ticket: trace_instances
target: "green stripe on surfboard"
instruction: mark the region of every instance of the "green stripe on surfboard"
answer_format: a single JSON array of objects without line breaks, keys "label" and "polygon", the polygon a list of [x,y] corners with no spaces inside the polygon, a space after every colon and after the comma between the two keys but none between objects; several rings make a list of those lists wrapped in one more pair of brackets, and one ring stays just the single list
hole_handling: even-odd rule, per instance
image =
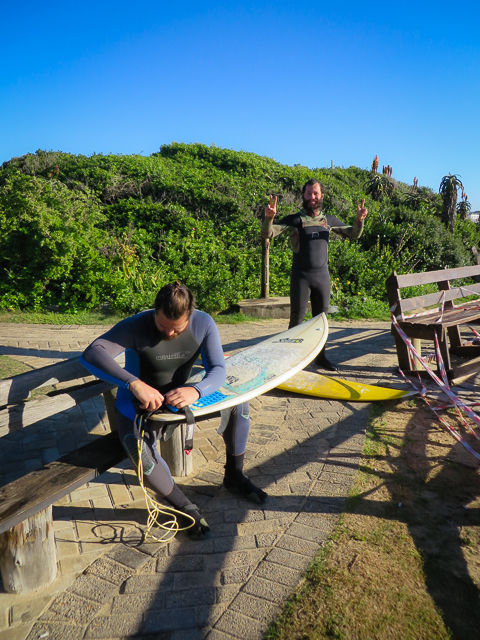
[{"label": "green stripe on surfboard", "polygon": [[345,400],[357,402],[368,402],[397,399],[416,394],[416,391],[394,389],[373,385],[362,384],[344,380],[336,379],[310,372],[304,371],[300,371],[284,382],[280,384],[277,388],[291,392],[323,398],[338,400]]}]

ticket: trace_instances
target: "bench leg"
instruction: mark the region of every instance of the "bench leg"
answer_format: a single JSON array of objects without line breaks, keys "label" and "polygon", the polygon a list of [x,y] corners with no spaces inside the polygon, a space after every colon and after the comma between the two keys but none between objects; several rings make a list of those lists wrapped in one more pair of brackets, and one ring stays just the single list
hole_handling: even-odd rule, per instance
[{"label": "bench leg", "polygon": [[0,535],[0,567],[4,588],[9,593],[15,594],[26,593],[46,587],[52,583],[57,573],[57,561],[53,528],[52,505],[17,525],[10,530]]},{"label": "bench leg", "polygon": [[409,352],[405,344],[394,327],[393,326],[391,331],[395,341],[396,347],[399,366],[402,370],[410,370],[413,368],[413,364],[411,360]]}]

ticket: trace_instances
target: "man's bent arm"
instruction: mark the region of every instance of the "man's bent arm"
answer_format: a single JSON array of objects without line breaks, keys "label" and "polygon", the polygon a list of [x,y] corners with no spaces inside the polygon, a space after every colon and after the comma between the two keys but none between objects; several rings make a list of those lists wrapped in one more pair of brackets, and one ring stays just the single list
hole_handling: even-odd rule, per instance
[{"label": "man's bent arm", "polygon": [[286,231],[288,228],[288,226],[279,224],[273,224],[273,219],[271,218],[265,217],[262,226],[262,230],[261,232],[262,238],[268,238],[272,239]]}]

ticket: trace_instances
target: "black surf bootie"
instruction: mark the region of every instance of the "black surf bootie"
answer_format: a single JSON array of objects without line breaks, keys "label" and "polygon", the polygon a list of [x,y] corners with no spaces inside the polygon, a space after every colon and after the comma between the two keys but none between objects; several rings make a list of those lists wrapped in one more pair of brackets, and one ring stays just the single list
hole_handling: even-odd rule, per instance
[{"label": "black surf bootie", "polygon": [[225,474],[223,482],[224,487],[230,491],[241,495],[250,501],[259,504],[265,504],[268,499],[267,493],[255,486],[243,472],[243,468],[244,454],[236,456],[227,452],[226,457]]},{"label": "black surf bootie", "polygon": [[325,349],[324,347],[316,357],[314,361],[315,365],[328,371],[334,372],[338,371],[338,367],[327,358],[325,353]]},{"label": "black surf bootie", "polygon": [[[166,498],[170,504],[180,511],[182,511],[190,517],[188,518],[182,518],[184,521],[181,526],[189,526],[187,533],[192,540],[202,540],[210,536],[211,531],[209,526],[205,519],[200,513],[198,507],[189,500],[181,491],[176,484],[174,485],[173,490]],[[195,523],[191,527],[191,517],[194,519]]]}]

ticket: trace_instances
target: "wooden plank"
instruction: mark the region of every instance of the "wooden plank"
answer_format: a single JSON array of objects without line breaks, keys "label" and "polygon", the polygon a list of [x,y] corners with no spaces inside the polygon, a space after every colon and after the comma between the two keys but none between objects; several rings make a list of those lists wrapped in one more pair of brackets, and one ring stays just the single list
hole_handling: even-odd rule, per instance
[{"label": "wooden plank", "polygon": [[480,265],[475,265],[473,266],[461,267],[450,269],[446,269],[435,271],[431,271],[414,274],[396,275],[398,286],[399,288],[403,288],[411,286],[416,286],[422,284],[434,283],[446,280],[453,280],[461,278],[471,277],[480,275]]},{"label": "wooden plank", "polygon": [[24,403],[3,409],[0,413],[0,436],[3,436],[12,431],[21,429],[29,425],[68,409],[74,406],[112,389],[116,386],[105,382],[95,381],[86,385],[56,392]]},{"label": "wooden plank", "polygon": [[459,287],[453,288],[447,291],[440,291],[425,295],[401,300],[401,310],[404,312],[408,312],[417,309],[426,308],[433,305],[440,305],[443,297],[446,304],[451,301],[472,295],[472,291],[476,293],[480,292],[480,284],[476,284],[463,287]]},{"label": "wooden plank", "polygon": [[[440,311],[436,311],[434,314],[420,315],[416,317],[405,317],[402,322],[406,324],[432,326],[441,325],[445,327],[454,326],[468,323],[480,318],[480,310],[474,309],[446,309],[442,315]],[[441,319],[441,323],[436,321]]]},{"label": "wooden plank", "polygon": [[101,437],[79,449],[5,486],[0,489],[0,533],[7,531],[17,524],[39,512],[82,485],[94,479],[101,474],[124,459],[126,455],[119,441],[118,434],[114,432]]},{"label": "wooden plank", "polygon": [[[0,380],[0,406],[13,405],[17,404],[29,398],[32,390],[55,384],[78,380],[84,381],[95,379],[84,366],[80,364],[79,357],[73,358],[15,376],[9,379]],[[124,366],[125,357],[123,353],[115,358],[120,366]]]},{"label": "wooden plank", "polygon": [[90,376],[90,373],[79,363],[79,356],[45,367],[24,373],[11,378],[0,381],[0,406],[16,404],[26,399],[30,396],[31,391],[37,388],[62,382]]}]

